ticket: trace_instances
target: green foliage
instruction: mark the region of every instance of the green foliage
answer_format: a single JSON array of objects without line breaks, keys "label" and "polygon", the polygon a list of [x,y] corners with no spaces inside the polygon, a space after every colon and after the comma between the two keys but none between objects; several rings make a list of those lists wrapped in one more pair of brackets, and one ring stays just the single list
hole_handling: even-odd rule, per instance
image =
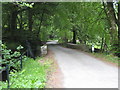
[{"label": "green foliage", "polygon": [[[52,36],[54,37],[51,39],[56,39],[60,42],[64,42],[71,41],[73,38],[73,29],[75,29],[76,33],[76,39],[80,41],[80,43],[84,44],[88,44],[91,43],[102,48],[103,49],[105,49],[104,45],[107,45],[107,50],[111,51],[116,50],[116,48],[114,49],[114,46],[112,40],[112,36],[113,36],[117,37],[117,33],[113,30],[111,31],[115,33],[110,33],[110,29],[111,25],[108,19],[109,19],[105,12],[103,4],[99,2],[67,2],[63,3],[55,2],[57,3],[39,2],[33,2],[35,3],[29,2],[17,2],[13,3],[3,3],[3,34],[5,41],[10,42],[5,39],[10,39],[14,42],[21,42],[19,43],[25,47],[25,45],[25,40],[36,41],[34,42],[39,42],[43,41],[44,42],[52,38],[49,37]],[[12,22],[11,15],[11,14],[16,11],[20,13],[17,13],[16,23],[17,29],[13,31],[9,31]],[[117,4],[114,8],[116,12],[118,12],[117,8]],[[29,19],[29,9],[32,16],[31,15],[30,21]],[[32,30],[29,30],[29,26],[33,27],[32,28]],[[33,44],[38,45],[41,43],[31,43]],[[12,44],[8,46],[14,47],[14,45]],[[113,42],[117,42],[118,41],[117,39]],[[31,26],[29,20],[30,22],[31,19]],[[13,38],[10,36],[13,35]],[[24,43],[24,44],[22,44],[20,43]],[[104,39],[103,41],[101,40]]]},{"label": "green foliage", "polygon": [[[17,68],[19,68],[17,67],[21,64],[19,62],[15,64],[13,63],[16,61],[16,57],[18,59],[20,56],[21,55],[20,50],[24,48],[20,45],[18,46],[16,50],[19,50],[17,51],[12,52],[9,48],[8,50],[7,47],[4,43],[3,45],[1,41],[0,40],[1,53],[3,57],[3,58],[0,59],[0,63],[3,64],[11,64]],[[22,57],[25,58],[25,57],[26,56]],[[0,68],[2,68],[1,65]]]},{"label": "green foliage", "polygon": [[[62,40],[64,41],[64,39],[63,38],[65,37],[69,38],[67,39],[72,39],[70,38],[67,37],[69,34],[72,38],[72,33],[70,33],[68,32],[72,32],[73,27],[74,27],[77,33],[77,39],[80,40],[80,43],[88,44],[89,46],[89,43],[93,44],[100,49],[105,49],[104,45],[107,45],[107,50],[110,51],[112,51],[114,53],[115,48],[114,50],[111,50],[115,47],[112,44],[111,38],[111,34],[109,29],[109,23],[107,19],[106,19],[107,17],[104,11],[103,6],[101,3],[97,2],[96,3],[92,2],[91,3],[88,2],[84,3],[61,3],[59,4],[57,14],[55,16],[55,25],[58,29],[59,27],[59,32],[58,36],[61,37],[59,36],[63,37]],[[65,34],[65,32],[67,29],[67,34]],[[64,25],[67,26],[65,29]],[[102,42],[102,38],[104,39]],[[70,24],[68,25],[65,23]],[[70,29],[69,26],[69,25],[70,25]],[[62,20],[63,18],[63,22]],[[117,40],[116,41],[117,43]]]},{"label": "green foliage", "polygon": [[[23,70],[18,72],[14,71],[16,72],[11,72],[10,75],[10,87],[13,88],[44,88],[46,83],[46,77],[47,69],[48,69],[50,65],[49,64],[51,63],[47,62],[43,63],[45,64],[41,64],[37,61],[39,60],[34,60],[30,58],[26,58],[28,59],[24,60],[23,65]],[[3,88],[6,88],[7,86],[7,84],[6,83],[2,83]]]},{"label": "green foliage", "polygon": [[17,48],[17,50],[19,50],[23,49],[23,46],[19,45]]},{"label": "green foliage", "polygon": [[34,3],[22,2],[14,2],[20,6],[18,7],[26,7],[24,6],[28,7],[33,8]]},{"label": "green foliage", "polygon": [[94,56],[101,59],[102,58],[106,61],[114,63],[117,65],[120,65],[120,63],[119,61],[118,63],[119,59],[118,57],[111,54],[101,53],[93,53]]}]

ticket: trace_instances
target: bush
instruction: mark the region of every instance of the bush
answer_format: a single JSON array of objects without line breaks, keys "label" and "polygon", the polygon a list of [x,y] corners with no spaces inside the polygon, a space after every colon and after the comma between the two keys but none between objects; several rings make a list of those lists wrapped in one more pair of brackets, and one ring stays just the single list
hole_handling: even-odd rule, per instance
[{"label": "bush", "polygon": [[[27,60],[24,60],[23,65],[23,70],[18,72],[14,71],[16,72],[11,72],[10,75],[10,88],[43,88],[45,87],[46,79],[46,73],[47,73],[46,71],[49,66],[45,64],[41,64],[37,61],[39,60],[34,60],[30,58],[27,58]],[[2,83],[2,87],[5,88],[7,88],[7,83],[6,85],[7,81],[6,83]]]},{"label": "bush", "polygon": [[21,54],[20,51],[20,50],[24,48],[20,45],[15,49],[17,50],[13,52],[9,49],[7,47],[4,43],[3,45],[1,41],[0,42],[1,52],[2,58],[0,59],[0,63],[3,65],[1,66],[0,65],[0,69],[3,68],[2,66],[5,66],[7,64],[12,64],[14,67],[19,68],[17,67],[21,64],[18,63],[14,64],[15,61],[17,61],[15,60],[19,58]]}]

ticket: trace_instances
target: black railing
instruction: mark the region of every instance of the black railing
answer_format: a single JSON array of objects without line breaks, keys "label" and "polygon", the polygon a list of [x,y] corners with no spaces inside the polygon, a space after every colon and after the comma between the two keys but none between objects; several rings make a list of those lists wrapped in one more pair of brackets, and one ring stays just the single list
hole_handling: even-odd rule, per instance
[{"label": "black railing", "polygon": [[35,49],[30,49],[28,48],[27,50],[20,55],[20,57],[18,57],[15,61],[14,60],[12,64],[6,64],[5,68],[1,69],[0,71],[1,75],[3,71],[6,71],[7,79],[6,77],[7,83],[7,88],[10,88],[10,81],[9,74],[10,76],[9,71],[11,70],[9,70],[12,65],[19,61],[20,61],[20,70],[22,70],[23,66],[23,56],[26,54],[27,57],[30,57],[34,59],[35,61],[35,54],[34,56],[33,51],[37,50]]},{"label": "black railing", "polygon": [[19,56],[21,57],[18,57],[16,61],[15,61],[11,64],[6,64],[5,68],[1,69],[0,71],[1,75],[3,71],[6,71],[7,79],[6,77],[7,81],[7,88],[10,88],[10,84],[9,71],[11,70],[9,70],[12,65],[19,61],[20,61],[20,70],[22,70],[23,64],[23,60],[22,60],[24,55],[27,53],[28,56],[28,52],[26,51]]}]

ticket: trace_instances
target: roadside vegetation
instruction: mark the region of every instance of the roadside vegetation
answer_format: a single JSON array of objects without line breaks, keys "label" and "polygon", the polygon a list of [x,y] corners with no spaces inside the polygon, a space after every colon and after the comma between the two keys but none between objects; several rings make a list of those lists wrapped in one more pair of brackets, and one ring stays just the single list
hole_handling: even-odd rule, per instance
[{"label": "roadside vegetation", "polygon": [[[31,58],[26,58],[23,63],[23,67],[22,71],[18,71],[18,72],[14,70],[14,72],[10,72],[10,88],[44,88],[46,84],[47,78],[47,71],[49,70],[50,64],[50,59],[49,61],[44,59],[45,58],[38,58],[35,60]],[[7,82],[2,83],[1,81],[2,88],[7,88]],[[44,60],[44,63],[40,63],[40,60]]]},{"label": "roadside vegetation", "polygon": [[[13,64],[11,71],[15,70],[17,71],[12,72],[11,75],[11,80],[13,80],[14,84],[11,83],[11,87],[20,87],[18,88],[25,87],[38,87],[42,88],[45,87],[46,77],[46,69],[48,68],[49,64],[50,63],[44,64],[46,65],[39,64],[36,58],[42,56],[41,49],[42,46],[45,45],[48,40],[56,40],[63,45],[67,46],[68,43],[74,44],[78,45],[80,49],[84,49],[89,52],[91,52],[91,46],[95,45],[94,46],[95,50],[95,54],[94,55],[110,59],[108,60],[116,63],[118,58],[116,57],[120,57],[120,1],[114,1],[112,2],[53,2],[2,2],[2,44],[2,48],[0,47],[2,53],[0,53],[1,59],[0,58],[1,65],[0,70],[6,66],[8,64]],[[28,59],[23,63],[23,69],[21,72],[19,62],[16,64],[12,63],[25,52],[26,52],[24,57]],[[103,54],[107,52],[107,55]],[[18,79],[16,79],[12,78],[14,77]]]},{"label": "roadside vegetation", "polygon": [[[2,11],[3,9],[2,18],[3,38],[3,42],[6,43],[8,47],[14,50],[15,46],[17,45],[21,45],[26,49],[30,47],[34,50],[31,56],[33,57],[37,56],[39,46],[42,46],[48,40],[57,40],[61,43],[65,43],[82,44],[89,46],[94,45],[96,49],[98,49],[102,51],[102,52],[106,52],[106,51],[111,53],[114,55],[119,56],[120,48],[119,49],[120,43],[120,2],[95,2],[97,3],[91,2],[85,2],[87,3],[81,2],[65,2],[61,3],[57,2],[56,3],[42,2],[33,2],[35,3],[29,2],[16,2],[12,3],[8,2],[4,2],[3,4],[2,2]],[[77,39],[78,41],[80,43],[77,43]]]},{"label": "roadside vegetation", "polygon": [[103,60],[104,61],[113,63],[117,66],[120,66],[119,58],[118,57],[111,54],[101,53],[92,53],[91,55],[95,56],[95,57]]},{"label": "roadside vegetation", "polygon": [[[96,45],[94,46],[95,47],[95,50],[92,52],[91,49],[88,49],[93,47],[90,47],[88,48],[85,46],[84,45],[80,45],[80,44],[67,44],[67,45],[61,45],[68,48],[74,49],[78,51],[82,51],[91,56],[98,58],[99,60],[102,60],[107,62],[110,62],[112,64],[116,65],[117,66],[120,65],[120,63],[119,60],[120,58],[118,56],[113,55],[112,53],[109,53],[109,52],[102,52],[102,51],[100,51],[99,46]],[[87,48],[87,49],[86,48]],[[97,48],[97,49],[96,49]]]},{"label": "roadside vegetation", "polygon": [[[9,79],[10,85],[9,83],[10,88],[44,88],[46,84],[47,78],[47,72],[48,72],[51,65],[51,60],[47,59],[44,57],[36,57],[36,59],[34,59],[24,55],[24,56],[21,57],[23,58],[22,61],[23,65],[21,66],[23,67],[21,70],[20,65],[20,60],[17,61],[17,60],[21,55],[20,51],[22,51],[20,50],[24,48],[21,46],[17,47],[16,51],[14,51],[14,52],[7,48],[7,46],[1,42],[0,45],[2,47],[1,51],[1,55],[2,54],[4,58],[2,60],[0,59],[2,66],[0,66],[0,70],[4,69],[7,66],[5,65],[9,65]],[[4,88],[8,88],[8,85],[7,78],[2,78],[7,80],[4,80],[4,82],[0,81],[0,89]],[[3,75],[2,77],[6,76],[6,71],[5,69],[5,73],[1,74]]]}]

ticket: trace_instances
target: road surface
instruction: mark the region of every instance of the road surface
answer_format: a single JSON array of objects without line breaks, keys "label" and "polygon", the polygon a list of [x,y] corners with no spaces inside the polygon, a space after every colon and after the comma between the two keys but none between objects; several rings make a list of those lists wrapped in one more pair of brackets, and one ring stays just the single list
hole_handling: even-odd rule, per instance
[{"label": "road surface", "polygon": [[97,59],[87,55],[84,53],[71,49],[66,48],[56,45],[50,45],[49,48],[55,55],[55,59],[56,59],[61,70],[63,74],[64,78],[62,78],[63,82],[64,88],[118,88],[118,68],[114,66],[109,65]]}]

